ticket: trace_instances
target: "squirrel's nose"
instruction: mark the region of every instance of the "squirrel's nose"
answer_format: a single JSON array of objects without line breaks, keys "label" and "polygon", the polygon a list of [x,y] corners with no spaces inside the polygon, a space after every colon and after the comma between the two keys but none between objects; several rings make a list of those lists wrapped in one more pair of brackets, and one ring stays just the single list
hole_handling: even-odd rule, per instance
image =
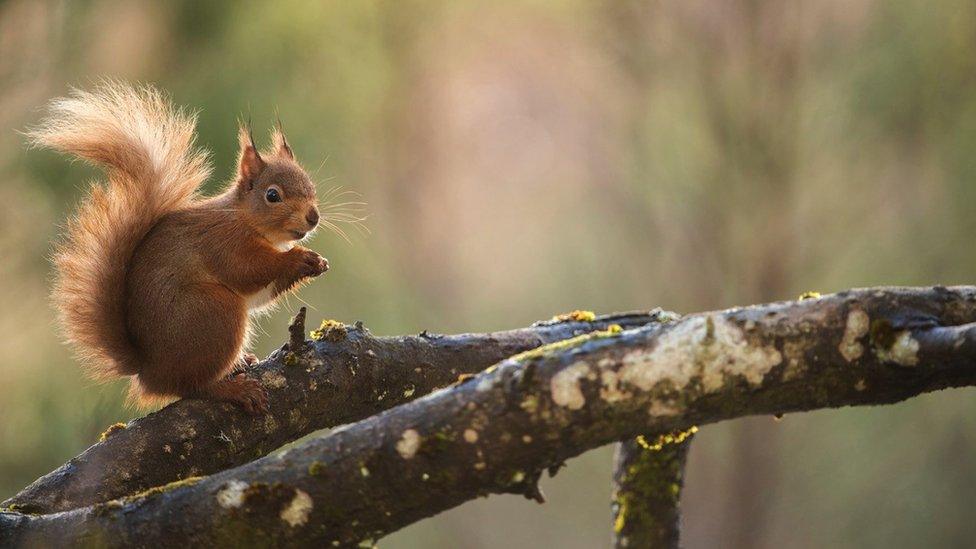
[{"label": "squirrel's nose", "polygon": [[317,209],[313,206],[306,215],[306,219],[310,227],[313,228],[316,226],[319,220],[319,213]]}]

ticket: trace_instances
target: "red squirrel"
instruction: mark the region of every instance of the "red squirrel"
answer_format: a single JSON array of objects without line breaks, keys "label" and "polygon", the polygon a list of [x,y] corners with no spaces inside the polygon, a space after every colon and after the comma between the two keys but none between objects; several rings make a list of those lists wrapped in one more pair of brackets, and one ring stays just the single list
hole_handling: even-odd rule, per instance
[{"label": "red squirrel", "polygon": [[267,398],[259,381],[237,374],[255,358],[244,350],[248,338],[249,312],[266,307],[302,282],[328,271],[328,262],[316,252],[297,245],[319,222],[315,185],[298,163],[279,125],[273,132],[273,149],[259,153],[248,129],[240,125],[238,170],[221,194],[204,198],[198,191],[211,172],[206,152],[195,147],[195,116],[175,107],[156,89],[108,82],[91,91],[74,90],[69,96],[52,101],[48,117],[27,133],[33,144],[68,153],[105,168],[108,182],[94,185],[67,226],[55,253],[56,280],[52,294],[64,335],[77,349],[91,377],[99,380],[132,375],[130,398],[142,405],[180,398],[204,398],[235,402],[252,414],[267,412]]}]

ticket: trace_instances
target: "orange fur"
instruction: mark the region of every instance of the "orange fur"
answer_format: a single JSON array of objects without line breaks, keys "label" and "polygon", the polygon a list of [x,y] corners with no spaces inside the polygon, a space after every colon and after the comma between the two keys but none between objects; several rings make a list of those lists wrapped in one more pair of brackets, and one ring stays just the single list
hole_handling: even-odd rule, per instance
[{"label": "orange fur", "polygon": [[[107,82],[90,92],[75,90],[70,97],[53,101],[49,117],[29,133],[32,143],[69,153],[107,168],[108,184],[95,185],[66,227],[66,233],[53,258],[58,274],[52,294],[67,341],[74,344],[95,380],[134,374],[131,394],[144,403],[177,397],[206,397],[235,401],[254,411],[265,407],[263,394],[254,380],[226,377],[242,354],[248,327],[248,312],[266,306],[305,279],[325,272],[328,264],[316,253],[293,244],[313,229],[318,218],[314,188],[278,130],[274,133],[274,150],[260,154],[242,127],[238,175],[218,197],[202,198],[196,192],[211,172],[205,154],[194,147],[194,117],[172,107],[157,90]],[[281,201],[271,201],[268,193],[273,187]]]}]

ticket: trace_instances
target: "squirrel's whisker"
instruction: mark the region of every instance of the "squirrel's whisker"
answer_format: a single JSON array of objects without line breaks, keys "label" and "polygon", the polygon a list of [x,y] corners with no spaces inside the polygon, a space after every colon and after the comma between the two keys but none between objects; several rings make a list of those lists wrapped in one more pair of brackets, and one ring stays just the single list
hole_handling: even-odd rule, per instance
[{"label": "squirrel's whisker", "polygon": [[322,211],[326,211],[334,209],[339,209],[362,210],[366,209],[367,204],[365,202],[357,201],[348,201],[350,202],[336,203],[327,203],[323,206],[319,208],[321,212]]},{"label": "squirrel's whisker", "polygon": [[345,221],[349,222],[356,221],[365,221],[370,215],[360,215],[359,212],[347,211],[331,211],[326,213],[325,212],[325,217],[335,221]]},{"label": "squirrel's whisker", "polygon": [[368,219],[365,217],[344,217],[331,215],[327,218],[331,222],[346,223],[354,226],[364,237],[372,233],[364,222]]},{"label": "squirrel's whisker", "polygon": [[323,160],[313,173],[317,174],[330,158],[331,154],[328,154]]},{"label": "squirrel's whisker", "polygon": [[321,223],[327,227],[333,232],[342,238],[348,243],[351,244],[351,240],[349,238],[346,232],[342,230],[339,226],[333,223],[327,219],[321,219]]},{"label": "squirrel's whisker", "polygon": [[349,192],[342,192],[323,198],[320,202],[325,206],[329,206],[337,204],[358,203],[366,204],[362,201],[354,200],[343,202],[337,201],[342,197],[347,197],[357,199],[362,197],[359,193]]},{"label": "squirrel's whisker", "polygon": [[331,197],[333,197],[334,193],[336,193],[343,189],[343,185],[339,185],[335,186],[330,189],[323,195],[322,200],[327,200]]},{"label": "squirrel's whisker", "polygon": [[337,215],[350,215],[360,217],[368,216],[367,209],[362,207],[345,207],[341,208],[320,210],[321,214],[326,216]]},{"label": "squirrel's whisker", "polygon": [[308,308],[313,311],[318,311],[318,309],[300,297],[296,294],[291,294],[295,296],[294,297]]}]

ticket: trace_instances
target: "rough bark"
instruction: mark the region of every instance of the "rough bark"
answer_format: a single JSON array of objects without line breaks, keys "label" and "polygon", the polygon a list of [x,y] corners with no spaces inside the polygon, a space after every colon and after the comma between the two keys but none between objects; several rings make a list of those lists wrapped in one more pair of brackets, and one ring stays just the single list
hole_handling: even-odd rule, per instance
[{"label": "rough bark", "polygon": [[665,435],[655,441],[655,437],[640,437],[622,442],[617,446],[614,459],[613,488],[611,503],[613,518],[613,533],[612,540],[614,548],[676,548],[680,546],[680,495],[684,480],[684,470],[693,432],[689,431]]},{"label": "rough bark", "polygon": [[207,544],[346,545],[381,536],[476,497],[494,493],[538,494],[535,484],[541,472],[587,450],[644,433],[660,434],[753,414],[778,414],[832,407],[894,403],[921,393],[976,383],[976,323],[976,287],[926,289],[897,288],[858,290],[820,298],[693,315],[670,323],[573,339],[515,356],[462,383],[300,444],[282,455],[269,456],[195,482],[163,488],[147,494],[54,515],[0,514],[0,544],[61,545],[82,542],[119,546]]},{"label": "rough bark", "polygon": [[108,430],[102,440],[56,470],[37,480],[0,506],[37,514],[64,511],[117,498],[181,479],[209,474],[248,462],[313,431],[355,421],[419,397],[458,380],[460,375],[476,373],[511,355],[542,345],[616,324],[628,328],[654,322],[667,314],[660,311],[627,313],[591,318],[586,315],[567,315],[564,320],[539,322],[528,328],[484,334],[439,335],[423,332],[419,336],[375,337],[359,323],[352,327],[326,320],[310,342],[304,342],[304,311],[289,329],[291,342],[248,370],[248,375],[262,380],[269,397],[270,411],[267,416],[252,417],[231,404],[198,400],[180,400],[152,414]]}]

